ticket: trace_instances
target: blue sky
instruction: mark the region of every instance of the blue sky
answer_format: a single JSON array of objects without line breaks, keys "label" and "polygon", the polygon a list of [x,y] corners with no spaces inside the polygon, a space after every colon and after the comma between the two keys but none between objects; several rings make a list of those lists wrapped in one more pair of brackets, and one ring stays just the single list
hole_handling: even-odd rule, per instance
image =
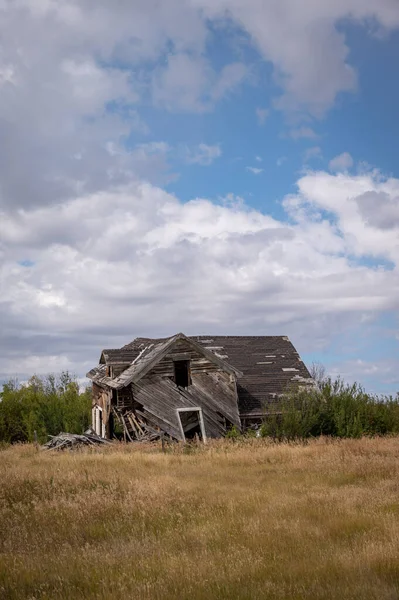
[{"label": "blue sky", "polygon": [[306,362],[321,361],[332,375],[360,381],[371,391],[393,394],[399,391],[399,163],[399,6],[396,0],[339,0],[322,2],[218,0],[125,1],[112,8],[105,0],[84,3],[77,0],[25,0],[2,7],[0,69],[0,130],[4,149],[0,151],[1,257],[2,378],[69,369],[82,377],[104,347],[118,347],[138,335],[168,335],[182,330],[188,334],[288,334]]},{"label": "blue sky", "polygon": [[[399,88],[398,68],[399,54],[399,33],[393,32],[388,39],[371,38],[362,27],[341,26],[350,49],[349,58],[356,66],[359,89],[354,93],[344,93],[337,97],[336,104],[321,119],[313,118],[305,127],[314,130],[315,137],[291,138],[289,129],[299,129],[305,125],[290,126],[290,116],[273,109],[273,100],[282,90],[275,84],[270,64],[263,64],[255,53],[250,53],[251,66],[254,70],[254,81],[235,91],[216,106],[214,110],[205,114],[179,113],[170,112],[165,119],[164,110],[147,106],[143,112],[152,132],[139,138],[146,143],[149,138],[167,140],[171,145],[208,143],[212,145],[220,144],[223,154],[208,170],[205,178],[203,171],[196,166],[186,167],[177,180],[167,187],[186,201],[196,196],[213,197],[224,196],[232,190],[246,198],[249,204],[270,211],[278,211],[276,204],[286,194],[294,191],[297,177],[306,166],[317,169],[327,169],[330,160],[343,152],[349,152],[356,162],[365,162],[380,169],[388,175],[399,176],[399,125],[398,110]],[[229,61],[223,41],[211,45],[213,63],[220,66]],[[259,126],[256,111],[259,107],[270,111],[263,126]],[[265,169],[261,176],[256,177],[246,170],[247,166]],[[306,151],[320,147],[320,153],[307,158]],[[173,165],[180,172],[181,165],[176,161]],[[263,158],[260,163],[256,157]]]}]

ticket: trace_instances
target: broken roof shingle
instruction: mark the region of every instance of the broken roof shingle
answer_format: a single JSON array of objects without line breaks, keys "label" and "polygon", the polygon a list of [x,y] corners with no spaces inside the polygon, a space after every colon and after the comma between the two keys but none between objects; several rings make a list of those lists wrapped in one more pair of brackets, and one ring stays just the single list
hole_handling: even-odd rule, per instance
[{"label": "broken roof shingle", "polygon": [[131,364],[137,355],[137,353],[135,350],[113,349],[104,349],[101,354],[100,360],[100,364],[113,365],[127,364]]}]

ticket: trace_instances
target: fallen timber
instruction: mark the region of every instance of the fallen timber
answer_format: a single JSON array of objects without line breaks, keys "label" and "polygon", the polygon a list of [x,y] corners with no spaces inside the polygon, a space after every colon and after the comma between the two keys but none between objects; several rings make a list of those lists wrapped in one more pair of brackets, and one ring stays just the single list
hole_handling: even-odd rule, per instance
[{"label": "fallen timber", "polygon": [[134,411],[133,409],[121,411],[114,407],[113,406],[112,411],[116,419],[122,427],[124,440],[134,442],[152,442],[160,440],[164,441],[165,433],[156,425],[150,425],[148,422],[148,416],[138,410]]},{"label": "fallen timber", "polygon": [[55,436],[50,436],[51,438],[42,448],[46,450],[54,450],[75,449],[86,446],[94,446],[104,444],[109,444],[112,443],[94,433],[86,432],[80,435],[62,432]]}]

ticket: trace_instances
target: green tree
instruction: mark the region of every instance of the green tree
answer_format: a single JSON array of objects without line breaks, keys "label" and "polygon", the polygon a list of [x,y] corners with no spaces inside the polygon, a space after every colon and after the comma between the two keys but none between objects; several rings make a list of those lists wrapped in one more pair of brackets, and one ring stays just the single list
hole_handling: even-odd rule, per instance
[{"label": "green tree", "polygon": [[11,381],[4,385],[0,397],[0,441],[12,443],[18,442],[33,441],[36,432],[39,441],[45,442],[49,435],[55,435],[62,431],[74,433],[81,433],[90,425],[91,391],[88,387],[84,392],[80,393],[77,381],[67,372],[63,372],[58,375],[48,375],[44,377],[33,376],[26,384],[20,384],[15,381]]}]

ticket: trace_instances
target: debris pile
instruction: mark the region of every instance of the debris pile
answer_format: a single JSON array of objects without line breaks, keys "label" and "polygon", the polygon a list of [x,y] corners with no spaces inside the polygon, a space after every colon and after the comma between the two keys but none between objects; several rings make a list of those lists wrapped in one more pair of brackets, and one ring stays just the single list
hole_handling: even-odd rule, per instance
[{"label": "debris pile", "polygon": [[134,410],[121,411],[113,407],[113,413],[116,418],[122,427],[123,431],[124,440],[127,441],[152,442],[158,440],[163,440],[165,435],[163,431],[158,428],[155,424],[152,427],[148,422],[148,417],[138,410],[134,411]]},{"label": "debris pile", "polygon": [[75,448],[79,448],[85,446],[95,446],[99,444],[109,444],[110,442],[94,433],[89,430],[82,434],[83,435],[66,433],[62,432],[55,436],[49,436],[52,438],[44,445],[44,449],[50,450],[51,449],[59,450]]}]

